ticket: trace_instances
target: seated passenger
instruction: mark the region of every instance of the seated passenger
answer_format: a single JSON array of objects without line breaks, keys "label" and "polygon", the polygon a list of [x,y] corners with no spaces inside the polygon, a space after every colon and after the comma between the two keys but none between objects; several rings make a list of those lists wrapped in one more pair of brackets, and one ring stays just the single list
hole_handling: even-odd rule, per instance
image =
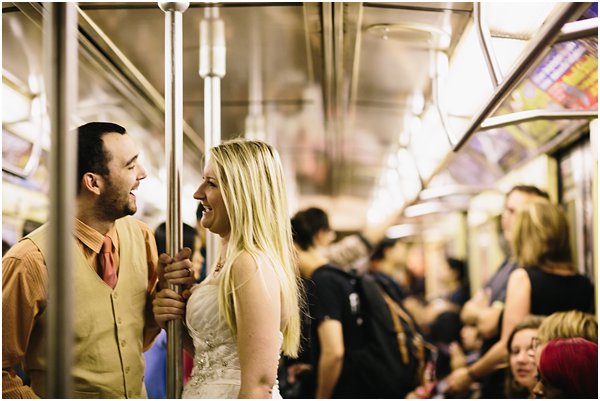
[{"label": "seated passenger", "polygon": [[532,343],[532,354],[538,366],[542,349],[545,344],[552,340],[560,338],[582,338],[597,343],[598,339],[598,324],[595,315],[575,310],[565,312],[557,312],[545,318],[539,328],[537,336]]},{"label": "seated passenger", "polygon": [[554,339],[543,347],[538,368],[540,379],[533,391],[536,398],[551,398],[574,399],[578,398],[593,399],[598,399],[598,346],[594,343],[581,338]]},{"label": "seated passenger", "polygon": [[461,344],[451,344],[450,348],[451,356],[451,364],[452,370],[467,366],[475,362],[480,356],[479,350],[480,350],[482,343],[482,339],[476,327],[472,325],[468,325],[464,324],[461,329],[460,334]]},{"label": "seated passenger", "polygon": [[537,335],[539,345],[542,345],[553,339],[562,338],[571,338],[580,337],[593,342],[597,343],[598,339],[598,324],[596,316],[592,314],[575,310],[564,312],[557,312],[545,318],[541,324]]},{"label": "seated passenger", "polygon": [[439,379],[445,378],[452,370],[452,344],[458,345],[461,335],[462,324],[458,313],[454,311],[446,311],[438,314],[429,327],[430,333],[427,339],[431,343],[437,348],[437,356],[435,368],[436,378]]},{"label": "seated passenger", "polygon": [[507,347],[509,354],[508,362],[509,368],[506,380],[506,389],[505,391],[507,398],[532,398],[532,391],[537,382],[537,372],[535,360],[531,354],[532,341],[537,335],[539,326],[542,322],[543,318],[538,316],[529,316],[516,325],[508,338]]}]

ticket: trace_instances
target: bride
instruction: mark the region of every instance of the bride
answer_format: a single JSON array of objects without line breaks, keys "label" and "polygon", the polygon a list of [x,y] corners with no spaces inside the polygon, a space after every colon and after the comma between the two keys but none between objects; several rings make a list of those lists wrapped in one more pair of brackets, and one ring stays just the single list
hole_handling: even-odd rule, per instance
[{"label": "bride", "polygon": [[212,148],[204,173],[204,180],[194,195],[203,205],[202,225],[222,238],[218,262],[209,276],[201,283],[180,295],[166,288],[169,281],[173,283],[183,282],[190,273],[189,250],[181,251],[174,259],[161,254],[164,272],[160,285],[162,289],[154,299],[153,310],[157,321],[163,328],[168,320],[184,318],[187,329],[183,341],[184,348],[194,354],[194,365],[190,379],[184,388],[183,398],[280,398],[277,382],[277,370],[280,352],[293,357],[297,355],[300,332],[298,279],[293,266],[291,233],[282,168],[277,152],[270,145],[259,141],[233,140]]}]

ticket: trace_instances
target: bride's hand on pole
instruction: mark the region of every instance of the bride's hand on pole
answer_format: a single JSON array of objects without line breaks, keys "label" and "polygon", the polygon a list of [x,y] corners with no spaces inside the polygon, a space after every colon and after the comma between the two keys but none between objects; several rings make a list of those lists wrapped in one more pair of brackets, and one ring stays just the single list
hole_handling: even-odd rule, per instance
[{"label": "bride's hand on pole", "polygon": [[166,254],[161,254],[159,258],[159,280],[161,288],[167,288],[169,284],[176,285],[181,285],[185,290],[197,282],[193,273],[193,264],[189,258],[192,252],[190,248],[185,247],[173,258]]}]

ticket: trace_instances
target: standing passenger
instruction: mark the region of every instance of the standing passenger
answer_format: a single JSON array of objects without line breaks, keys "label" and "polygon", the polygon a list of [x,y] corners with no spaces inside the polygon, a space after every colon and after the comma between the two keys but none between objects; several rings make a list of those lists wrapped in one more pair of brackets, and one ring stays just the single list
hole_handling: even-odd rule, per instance
[{"label": "standing passenger", "polygon": [[[151,305],[157,274],[157,251],[152,231],[144,224],[130,217],[137,211],[135,191],[146,176],[146,172],[139,162],[137,147],[124,128],[112,123],[92,122],[78,128],[78,185],[72,246],[74,255],[73,286],[73,397],[78,398],[130,398],[147,396],[143,381],[144,367],[143,350],[149,346],[160,330],[152,316]],[[43,225],[16,244],[4,257],[2,262],[3,334],[3,397],[14,398],[48,397],[46,390],[46,305],[52,294],[48,294],[48,273],[45,261],[48,250],[48,225]],[[24,386],[11,367],[21,363],[31,379],[31,387]]]},{"label": "standing passenger", "polygon": [[319,252],[334,265],[347,271],[362,274],[368,270],[369,266],[369,257],[375,245],[384,239],[386,230],[396,222],[398,217],[399,211],[395,211],[383,222],[376,224],[371,224],[359,233],[346,236],[337,242],[333,242],[336,236],[335,232],[330,228],[329,219],[325,211],[319,208],[313,207],[303,210],[311,230],[316,233],[314,242]]},{"label": "standing passenger", "polygon": [[[517,267],[517,262],[509,255],[483,288],[478,291],[464,306],[461,312],[461,318],[465,324],[476,325],[484,339],[480,354],[484,355],[500,338],[500,324],[505,302],[508,277]],[[510,244],[512,229],[517,212],[530,201],[539,198],[550,198],[547,193],[534,186],[526,185],[516,185],[507,194],[503,212],[501,218],[502,228],[504,240]],[[481,398],[504,398],[504,391],[505,369],[499,369],[481,380]]]},{"label": "standing passenger", "polygon": [[[304,211],[296,214],[292,220],[293,235],[299,269],[307,297],[310,315],[303,318],[303,345],[300,358],[289,363],[287,375],[301,381],[301,398],[365,398],[366,394],[361,394],[358,372],[344,363],[348,351],[362,347],[364,343],[365,331],[362,325],[363,316],[360,312],[360,304],[352,276],[343,272],[337,267],[329,263],[327,259],[318,252],[316,245],[319,234],[311,224],[310,212]],[[378,394],[370,394],[372,398]]]},{"label": "standing passenger", "polygon": [[[186,307],[183,297],[165,288],[156,296],[154,311],[157,321],[162,324],[171,319],[180,319],[185,313],[188,332],[184,334],[184,345],[188,351],[196,353],[192,375],[183,392],[183,398],[280,398],[276,380],[280,351],[289,356],[297,356],[300,334],[299,294],[292,253],[293,249],[282,166],[277,152],[266,143],[258,141],[233,140],[212,148],[204,173],[204,180],[194,196],[203,204],[202,225],[221,237],[221,248],[216,266],[202,283],[192,288]],[[191,265],[191,261],[179,261],[166,267],[165,278],[185,276]]]},{"label": "standing passenger", "polygon": [[399,301],[403,300],[407,296],[408,288],[402,288],[396,277],[397,267],[406,261],[406,253],[405,244],[396,239],[390,238],[383,238],[375,247],[370,257],[370,262],[369,271],[379,283],[386,283],[386,289],[392,289],[395,294],[395,298]]}]

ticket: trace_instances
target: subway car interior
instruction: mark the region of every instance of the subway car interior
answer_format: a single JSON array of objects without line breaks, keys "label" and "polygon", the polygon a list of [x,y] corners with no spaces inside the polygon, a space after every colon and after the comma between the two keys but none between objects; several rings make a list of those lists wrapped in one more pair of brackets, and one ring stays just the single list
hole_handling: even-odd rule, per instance
[{"label": "subway car interior", "polygon": [[[598,2],[193,2],[181,12],[182,37],[181,186],[169,185],[165,135],[168,104],[165,71],[168,60],[165,14],[158,3],[140,2],[76,2],[76,77],[71,77],[76,93],[69,129],[91,121],[110,121],[124,126],[140,148],[140,159],[149,174],[136,192],[137,210],[135,217],[154,229],[168,218],[168,193],[179,190],[181,221],[195,227],[198,202],[192,196],[202,181],[205,144],[241,137],[266,141],[278,149],[283,165],[291,215],[310,206],[324,209],[339,239],[392,219],[384,234],[405,244],[403,264],[424,281],[424,299],[433,300],[446,292],[447,256],[467,262],[471,295],[491,277],[507,255],[508,246],[502,236],[501,217],[507,192],[516,184],[533,185],[547,192],[552,202],[561,206],[567,217],[574,264],[594,284],[594,299],[597,304],[598,245]],[[55,146],[51,139],[51,126],[45,17],[50,3],[2,2],[2,225],[3,251],[48,220],[52,208],[50,159]],[[206,50],[218,48],[223,64],[207,73]],[[206,121],[214,106],[217,137]],[[205,27],[216,27],[209,36]]]}]

